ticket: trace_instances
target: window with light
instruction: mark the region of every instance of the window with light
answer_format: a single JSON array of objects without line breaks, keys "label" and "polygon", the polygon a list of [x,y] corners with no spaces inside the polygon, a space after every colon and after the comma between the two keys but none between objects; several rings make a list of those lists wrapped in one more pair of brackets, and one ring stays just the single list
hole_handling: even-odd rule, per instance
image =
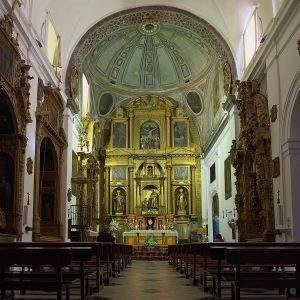
[{"label": "window with light", "polygon": [[49,18],[48,22],[47,31],[47,55],[49,60],[51,64],[55,70],[56,74],[58,74],[61,68],[61,47],[60,36],[57,34],[53,24]]},{"label": "window with light", "polygon": [[90,103],[91,93],[90,86],[87,79],[85,75],[83,73],[82,80],[82,115],[86,115],[90,110]]},{"label": "window with light", "polygon": [[243,36],[244,48],[244,67],[246,68],[249,64],[253,57],[257,49],[257,10],[255,10],[252,15],[247,25]]}]

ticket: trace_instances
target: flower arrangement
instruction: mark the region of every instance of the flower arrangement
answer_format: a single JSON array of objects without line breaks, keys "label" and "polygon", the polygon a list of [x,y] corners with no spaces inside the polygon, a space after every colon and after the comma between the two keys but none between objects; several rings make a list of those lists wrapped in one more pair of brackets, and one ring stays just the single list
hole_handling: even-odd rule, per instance
[{"label": "flower arrangement", "polygon": [[171,222],[168,223],[167,229],[170,230],[175,231],[176,230],[175,225],[175,223],[171,221]]},{"label": "flower arrangement", "polygon": [[154,235],[153,234],[149,234],[151,235],[148,235],[145,242],[145,246],[149,249],[150,249],[150,250],[155,248],[156,247],[158,243]]},{"label": "flower arrangement", "polygon": [[110,223],[110,231],[114,233],[120,231],[121,228],[119,222],[114,219],[112,219]]},{"label": "flower arrangement", "polygon": [[130,231],[134,230],[134,226],[133,222],[130,221],[125,224],[125,229],[126,231]]},{"label": "flower arrangement", "polygon": [[142,215],[149,216],[149,217],[153,216],[157,216],[158,214],[158,210],[154,209],[149,209],[145,211],[142,211]]}]

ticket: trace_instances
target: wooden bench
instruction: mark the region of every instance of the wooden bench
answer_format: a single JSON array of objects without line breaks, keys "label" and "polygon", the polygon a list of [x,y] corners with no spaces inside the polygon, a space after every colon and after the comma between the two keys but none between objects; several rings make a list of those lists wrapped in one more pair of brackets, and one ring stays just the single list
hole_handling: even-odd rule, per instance
[{"label": "wooden bench", "polygon": [[[240,288],[258,288],[262,287],[267,288],[297,288],[296,296],[300,296],[300,247],[295,244],[292,246],[286,246],[252,247],[230,247],[226,248],[225,255],[227,261],[231,264],[235,266],[235,275],[232,284],[232,299],[240,300]],[[242,272],[241,267],[247,265],[264,266],[268,265],[272,266],[283,265],[295,265],[295,273],[288,272],[288,277],[285,272],[276,272],[271,276],[262,272],[258,272],[252,277],[247,276],[247,272]]]},{"label": "wooden bench", "polygon": [[[221,297],[222,281],[229,281],[234,275],[233,265],[227,260],[226,253],[226,248],[233,248],[237,247],[246,249],[250,247],[256,247],[260,249],[275,246],[279,248],[292,247],[299,247],[300,245],[299,243],[267,243],[264,242],[260,243],[233,243],[229,245],[224,243],[212,244],[209,245],[209,249],[207,249],[207,253],[211,259],[215,260],[217,266],[214,270],[213,268],[206,272],[213,277],[215,281],[213,285],[213,293],[220,297]],[[275,265],[264,263],[266,264],[257,266],[249,263],[249,264],[244,266],[244,272],[250,276],[255,273],[251,271],[254,267],[277,268],[283,268],[290,265],[277,264]],[[271,276],[275,276],[272,273]],[[263,273],[260,271],[261,275]],[[223,270],[226,269],[226,271]]]},{"label": "wooden bench", "polygon": [[[0,284],[0,288],[2,292],[2,297],[4,297],[7,289],[13,291],[17,290],[24,291],[28,290],[51,291],[56,291],[57,299],[62,299],[63,290],[66,289],[66,298],[69,299],[69,288],[72,282],[71,280],[67,280],[63,275],[62,268],[70,265],[72,260],[72,248],[51,248],[25,247],[9,248],[0,246],[0,263],[1,267]],[[44,273],[48,276],[39,276],[28,273],[21,272],[17,272],[15,268],[25,266],[36,267],[47,266],[51,266],[54,270]],[[11,268],[14,267],[14,272]]]},{"label": "wooden bench", "polygon": [[[83,266],[86,272],[93,273],[93,275],[89,275],[89,286],[91,291],[99,293],[103,286],[104,280],[108,285],[111,276],[115,276],[131,262],[132,246],[119,244],[96,242],[54,242],[50,243],[42,242],[18,242],[16,243],[3,243],[3,247],[70,247],[74,248],[77,247],[90,247],[92,250],[92,254],[89,259],[83,260],[83,256],[79,261],[74,255],[71,266],[74,271],[80,262],[80,261],[84,262]],[[105,271],[105,280],[104,277],[104,269]],[[80,286],[84,286],[82,282]],[[83,290],[81,287],[81,294]]]},{"label": "wooden bench", "polygon": [[[299,246],[300,244],[296,243],[228,243],[221,242],[217,243],[202,243],[182,244],[169,246],[168,250],[170,258],[169,259],[170,264],[174,265],[178,271],[182,272],[182,266],[184,266],[187,279],[188,278],[192,278],[194,284],[200,283],[203,287],[205,291],[211,290],[214,295],[220,298],[222,294],[221,290],[226,287],[230,288],[232,287],[225,284],[230,278],[234,277],[234,266],[228,263],[225,259],[225,252],[227,247],[244,247],[255,246],[259,247],[276,246],[284,247],[288,246],[295,247]],[[253,265],[244,267],[251,268],[247,272],[248,276],[254,276],[254,272],[251,272]],[[286,271],[285,276],[291,276]],[[269,273],[265,271],[265,276]],[[269,275],[274,276],[273,272]],[[221,284],[224,280],[224,285]],[[200,281],[197,280],[199,276]]]},{"label": "wooden bench", "polygon": [[[88,291],[88,283],[87,278],[90,273],[85,267],[86,263],[91,260],[93,252],[93,248],[88,246],[83,243],[47,243],[43,242],[39,243],[30,242],[26,243],[18,242],[16,243],[1,243],[0,247],[10,249],[6,251],[10,251],[12,249],[24,248],[25,247],[29,248],[48,249],[58,249],[56,250],[67,248],[71,250],[72,256],[72,262],[68,265],[68,269],[64,268],[63,271],[63,275],[70,280],[80,279],[80,292],[82,299],[87,295]],[[32,274],[28,274],[24,273],[24,275],[31,276],[35,276]],[[39,275],[45,277],[47,274],[41,274]],[[37,271],[36,273],[38,276],[39,274]]]}]

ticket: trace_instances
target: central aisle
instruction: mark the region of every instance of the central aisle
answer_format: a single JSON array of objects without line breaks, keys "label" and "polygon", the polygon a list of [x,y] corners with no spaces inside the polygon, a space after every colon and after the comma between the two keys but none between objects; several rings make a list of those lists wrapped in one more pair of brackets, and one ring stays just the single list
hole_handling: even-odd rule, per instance
[{"label": "central aisle", "polygon": [[203,292],[200,287],[196,287],[189,283],[189,281],[185,279],[184,275],[174,271],[174,269],[168,265],[168,262],[164,261],[135,261],[122,273],[120,277],[115,278],[110,286],[105,286],[104,290],[101,293],[101,299],[106,300],[130,300],[134,299],[139,300],[152,300],[156,299],[161,300],[173,300],[180,299],[185,300],[212,299],[209,297],[205,297]]}]

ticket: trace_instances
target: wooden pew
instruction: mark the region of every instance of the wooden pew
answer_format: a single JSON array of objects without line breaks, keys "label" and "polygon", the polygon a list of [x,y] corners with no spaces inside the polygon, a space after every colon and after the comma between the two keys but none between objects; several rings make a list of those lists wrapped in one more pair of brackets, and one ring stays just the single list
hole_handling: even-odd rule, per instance
[{"label": "wooden pew", "polygon": [[[82,300],[87,293],[87,287],[91,278],[94,277],[96,282],[94,291],[99,293],[103,283],[104,283],[102,270],[105,266],[106,270],[105,282],[109,285],[110,277],[117,274],[121,271],[122,266],[125,267],[131,262],[132,246],[119,244],[95,242],[55,242],[51,243],[41,242],[29,242],[27,243],[21,242],[15,243],[3,243],[3,247],[52,247],[56,248],[66,247],[70,247],[74,250],[77,247],[88,247],[92,249],[91,254],[88,258],[80,257],[73,255],[71,267],[74,272],[69,272],[68,277],[76,276],[76,271],[76,267],[79,263],[79,270],[77,274],[80,274],[80,287]],[[89,276],[89,280],[88,281],[83,278]],[[90,276],[93,270],[94,275]]]},{"label": "wooden pew", "polygon": [[128,245],[117,244],[97,242],[54,242],[50,243],[42,242],[18,242],[16,243],[3,243],[2,245],[5,247],[68,247],[88,247],[92,248],[92,256],[90,260],[86,260],[85,263],[88,267],[90,269],[94,270],[96,276],[95,277],[96,284],[95,285],[95,291],[99,292],[101,289],[103,281],[103,274],[102,270],[105,266],[106,272],[105,281],[109,284],[109,279],[112,275],[116,276],[116,275],[121,269],[121,264],[125,267],[129,264],[131,260],[132,250],[132,246]]},{"label": "wooden pew", "polygon": [[[284,247],[287,246],[298,246],[300,244],[290,243],[230,243],[219,242],[215,243],[195,243],[189,244],[173,245],[168,248],[170,259],[170,264],[174,265],[179,272],[182,264],[186,266],[191,265],[190,272],[190,276],[186,276],[193,279],[193,283],[197,284],[197,276],[200,276],[200,283],[207,292],[209,288],[208,283],[212,281],[212,291],[217,297],[221,297],[222,281],[222,276],[224,267],[227,268],[226,273],[233,273],[233,266],[229,265],[225,260],[225,251],[226,247],[235,247],[242,246],[247,247],[252,246],[263,247],[276,245]],[[212,255],[211,250],[213,248],[218,249],[218,252]]]},{"label": "wooden pew", "polygon": [[[0,288],[2,291],[2,297],[4,296],[6,290],[33,290],[52,291],[56,291],[57,299],[62,299],[63,289],[66,289],[66,296],[69,300],[69,294],[68,289],[71,282],[65,279],[63,276],[62,268],[70,265],[72,260],[72,248],[58,248],[50,247],[52,248],[24,247],[10,248],[4,247],[0,247],[0,261],[1,267]],[[47,278],[42,278],[39,276],[30,276],[26,277],[23,272],[19,273],[12,273],[9,271],[12,266],[32,266],[39,267],[44,265],[53,266],[55,271],[50,275],[49,273]]]},{"label": "wooden pew", "polygon": [[[244,287],[249,288],[261,287],[282,288],[297,288],[296,296],[300,296],[300,247],[296,245],[292,246],[277,246],[259,247],[255,246],[247,247],[230,247],[226,248],[225,253],[226,260],[231,264],[235,266],[235,276],[233,282],[232,299],[240,300],[240,289]],[[251,265],[262,266],[269,265],[273,266],[280,265],[295,265],[296,269],[293,276],[287,276],[283,273],[277,273],[276,276],[266,276],[258,271],[255,277],[251,278],[245,273],[241,272],[241,266]]]},{"label": "wooden pew", "polygon": [[[216,269],[208,272],[212,276],[216,279],[216,287],[217,288],[213,287],[213,293],[220,297],[221,297],[222,281],[222,276],[224,277],[225,273],[222,269],[225,267],[227,268],[234,267],[226,260],[226,250],[229,246],[229,248],[239,247],[241,248],[256,247],[262,248],[275,246],[278,247],[299,247],[300,245],[299,243],[272,243],[262,242],[260,243],[233,243],[229,244],[225,243],[214,243],[209,245],[208,249],[206,249],[206,255],[209,255],[211,259],[215,260],[217,265]],[[231,272],[233,275],[233,271],[226,271],[226,277],[229,280]],[[250,265],[247,267],[251,268],[254,267]],[[250,272],[247,273],[250,275]]]}]

